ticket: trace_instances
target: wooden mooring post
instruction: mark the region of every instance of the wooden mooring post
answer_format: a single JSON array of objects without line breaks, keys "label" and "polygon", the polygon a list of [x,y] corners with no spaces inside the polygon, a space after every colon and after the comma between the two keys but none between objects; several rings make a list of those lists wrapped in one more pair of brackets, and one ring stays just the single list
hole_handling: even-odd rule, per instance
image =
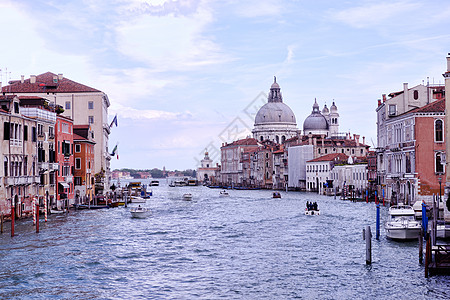
[{"label": "wooden mooring post", "polygon": [[0,233],[3,233],[3,227],[4,219],[3,212],[0,217]]},{"label": "wooden mooring post", "polygon": [[419,239],[419,263],[422,264],[423,262],[423,234],[424,236],[423,231],[423,227],[420,232]]},{"label": "wooden mooring post", "polygon": [[363,229],[363,240],[367,241],[366,242],[366,264],[368,265],[372,263],[371,246],[371,239],[372,237],[370,225],[365,227],[367,228]]}]

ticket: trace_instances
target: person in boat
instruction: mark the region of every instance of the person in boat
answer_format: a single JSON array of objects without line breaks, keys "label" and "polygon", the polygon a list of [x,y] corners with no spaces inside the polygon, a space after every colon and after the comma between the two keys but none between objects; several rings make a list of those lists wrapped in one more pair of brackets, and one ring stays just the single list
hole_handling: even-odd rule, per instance
[{"label": "person in boat", "polygon": [[306,205],[308,212],[310,209],[310,205],[309,201],[307,201]]}]

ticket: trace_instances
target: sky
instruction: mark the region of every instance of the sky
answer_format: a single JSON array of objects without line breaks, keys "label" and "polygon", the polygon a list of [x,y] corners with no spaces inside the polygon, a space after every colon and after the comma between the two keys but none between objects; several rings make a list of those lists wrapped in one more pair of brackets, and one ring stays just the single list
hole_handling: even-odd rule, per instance
[{"label": "sky", "polygon": [[381,95],[402,90],[404,81],[411,87],[424,83],[444,83],[442,74],[446,71],[446,57],[450,50],[450,1],[384,0],[337,1],[331,0],[279,0],[275,1],[259,0],[182,1],[172,0],[113,0],[107,1],[85,0],[40,0],[18,1],[0,0],[0,34],[2,41],[0,48],[0,80],[5,85],[7,81],[44,73],[49,71],[105,92],[110,100],[109,121],[117,114],[118,126],[111,129],[109,150],[118,144],[118,157],[112,159],[110,168],[159,169],[179,170],[196,169],[206,149],[214,161],[219,162],[221,144],[251,135],[256,112],[267,100],[267,96],[275,75],[280,86],[284,102],[295,112],[298,129],[302,129],[304,120],[311,113],[315,98],[321,108],[335,101],[340,117],[340,131],[364,136],[368,145],[376,147],[376,107]]}]

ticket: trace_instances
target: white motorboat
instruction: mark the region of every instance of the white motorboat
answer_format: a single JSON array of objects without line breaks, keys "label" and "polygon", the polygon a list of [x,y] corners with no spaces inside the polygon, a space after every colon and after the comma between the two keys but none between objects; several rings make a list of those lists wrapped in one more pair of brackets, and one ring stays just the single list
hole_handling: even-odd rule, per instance
[{"label": "white motorboat", "polygon": [[386,236],[389,238],[399,240],[407,240],[416,239],[419,237],[421,229],[421,223],[415,219],[415,214],[414,210],[411,206],[405,205],[399,205],[389,207],[389,218],[385,225]]},{"label": "white motorboat", "polygon": [[320,210],[311,210],[305,209],[305,215],[320,215]]},{"label": "white motorboat", "polygon": [[138,196],[132,196],[131,198],[131,202],[134,203],[146,203],[146,199],[142,197]]},{"label": "white motorboat", "polygon": [[192,200],[192,196],[193,198],[192,194],[188,193],[184,194],[183,195],[183,200],[189,201]]},{"label": "white motorboat", "polygon": [[137,207],[131,208],[130,212],[133,218],[145,218],[149,216],[151,211],[148,208],[139,206]]},{"label": "white motorboat", "polygon": [[222,197],[228,197],[229,195],[229,193],[225,190],[221,191],[220,190],[219,196]]}]

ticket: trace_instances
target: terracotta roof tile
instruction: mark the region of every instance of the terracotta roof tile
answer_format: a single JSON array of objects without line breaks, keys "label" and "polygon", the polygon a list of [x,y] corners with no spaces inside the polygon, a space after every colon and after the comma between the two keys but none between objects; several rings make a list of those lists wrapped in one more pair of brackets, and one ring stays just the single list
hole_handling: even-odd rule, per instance
[{"label": "terracotta roof tile", "polygon": [[53,80],[54,76],[59,76],[51,72],[47,72],[36,76],[36,83],[30,83],[30,79],[24,80],[23,84],[20,80],[10,81],[9,85],[2,87],[2,92],[13,93],[42,93],[46,92],[59,93],[66,93],[89,92],[102,92],[98,90],[82,84],[78,83],[66,78],[58,79],[57,84]]},{"label": "terracotta roof tile", "polygon": [[341,161],[349,159],[347,158],[349,157],[345,154],[341,153],[331,153],[333,154],[329,154],[307,161],[310,162],[315,162],[328,161],[332,161],[339,160]]}]

